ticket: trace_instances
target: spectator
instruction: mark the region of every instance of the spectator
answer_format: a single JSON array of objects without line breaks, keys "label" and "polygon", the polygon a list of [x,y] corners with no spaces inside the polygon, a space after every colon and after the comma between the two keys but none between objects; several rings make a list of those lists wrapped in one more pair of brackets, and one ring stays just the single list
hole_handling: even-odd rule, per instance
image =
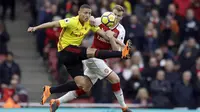
[{"label": "spectator", "polygon": [[199,28],[200,30],[198,23],[194,17],[194,11],[192,9],[188,9],[186,15],[185,19],[182,26],[181,37],[182,42],[184,40],[186,40],[190,37],[194,37],[198,43],[199,42],[200,42],[198,38],[198,32],[200,31]]},{"label": "spectator", "polygon": [[144,42],[145,40],[144,49],[145,47],[145,52],[147,52],[151,54],[153,53],[153,52],[158,46],[157,37],[158,39],[158,33],[153,24],[154,23],[149,22],[146,27],[145,30],[145,37]]},{"label": "spectator", "polygon": [[192,75],[190,71],[185,71],[184,73],[183,71],[182,80],[181,82],[177,82],[174,87],[173,94],[175,101],[177,107],[184,107],[193,108],[195,105],[194,93],[194,89],[191,83],[191,75]]},{"label": "spectator", "polygon": [[[60,28],[50,28],[46,30],[46,35],[45,44],[44,51],[44,55],[45,59],[44,57],[45,60],[47,56],[47,52],[48,53],[50,48],[56,48],[57,47],[57,43],[59,38],[60,33],[62,29]],[[58,16],[54,16],[53,21],[57,21],[61,19],[62,18]]]},{"label": "spectator", "polygon": [[196,82],[195,85],[195,93],[197,105],[198,108],[200,105],[200,72],[197,73],[197,78],[195,82]]},{"label": "spectator", "polygon": [[169,49],[167,45],[164,44],[160,46],[160,48],[163,54],[163,58],[166,59],[172,59],[172,61],[175,57],[174,53]]},{"label": "spectator", "polygon": [[136,16],[137,16],[141,23],[145,23],[145,20],[147,20],[146,17],[148,10],[149,6],[150,8],[150,2],[149,4],[148,0],[140,0],[138,4],[135,5],[135,11],[134,12]]},{"label": "spectator", "polygon": [[165,64],[166,59],[164,59],[164,55],[163,51],[159,48],[157,49],[156,49],[154,54],[159,64],[159,66],[163,67]]},{"label": "spectator", "polygon": [[168,7],[171,2],[172,4],[172,0],[153,0],[153,8],[157,9],[158,11],[159,9],[159,13],[161,17],[164,17],[167,13]]},{"label": "spectator", "polygon": [[174,0],[174,4],[178,7],[176,12],[179,16],[184,17],[186,13],[186,10],[190,7],[191,3],[191,0]]},{"label": "spectator", "polygon": [[11,9],[10,14],[10,18],[11,20],[15,20],[15,9],[16,1],[14,0],[3,0],[2,3],[3,9],[1,15],[2,13],[1,18],[3,20],[4,20],[6,16],[7,9],[10,7]]},{"label": "spectator", "polygon": [[13,97],[8,99],[3,106],[3,108],[21,108],[21,106],[19,104],[19,97],[16,93],[14,96],[13,94]]},{"label": "spectator", "polygon": [[6,30],[5,25],[2,23],[0,23],[0,54],[6,54],[8,51],[7,47],[7,43],[8,43],[10,39],[9,35]]},{"label": "spectator", "polygon": [[16,75],[21,76],[21,72],[18,64],[14,62],[13,58],[13,54],[11,52],[9,53],[8,53],[6,61],[3,63],[0,69],[1,77],[0,75],[1,82],[0,82],[2,87],[2,85],[4,85],[9,86],[10,84],[10,82],[13,76]]},{"label": "spectator", "polygon": [[110,9],[114,9],[112,8],[117,4],[122,6],[125,7],[126,11],[127,16],[128,15],[131,15],[132,13],[132,7],[129,1],[127,0],[117,0],[113,1],[110,5]]},{"label": "spectator", "polygon": [[100,11],[102,15],[103,13],[108,11],[109,7],[108,5],[108,1],[106,0],[101,0],[100,2],[101,6]]},{"label": "spectator", "polygon": [[157,30],[159,31],[160,29],[160,23],[161,23],[158,10],[154,9],[152,9],[151,12],[151,14],[149,18],[149,22],[152,22]]},{"label": "spectator", "polygon": [[140,52],[139,51],[135,51],[132,57],[131,58],[132,64],[138,66],[140,71],[142,71],[144,67],[144,64],[142,56]]},{"label": "spectator", "polygon": [[178,52],[182,52],[180,54],[179,60],[181,65],[181,71],[189,70],[195,63],[195,60],[197,56],[199,51],[198,52],[199,47],[198,49],[196,42],[194,38],[189,38],[188,41],[187,41],[185,46],[181,48],[180,46],[180,51]]},{"label": "spectator", "polygon": [[142,24],[140,24],[136,15],[132,15],[130,18],[130,23],[127,27],[127,31],[126,29],[127,32],[126,37],[127,41],[129,38],[138,50],[142,50],[143,48],[142,44],[144,37],[144,28]]},{"label": "spectator", "polygon": [[147,107],[152,103],[150,98],[149,95],[149,94],[146,88],[141,88],[138,90],[138,94],[137,92],[136,99],[132,102],[135,104],[139,104],[141,108],[142,107]]},{"label": "spectator", "polygon": [[192,1],[192,5],[191,6],[195,13],[195,16],[198,21],[200,21],[200,14],[199,16],[200,10],[200,4],[199,0],[192,0],[191,3]]},{"label": "spectator", "polygon": [[155,107],[164,108],[170,107],[171,104],[169,103],[171,103],[169,99],[169,95],[171,92],[171,86],[169,82],[165,79],[165,72],[163,70],[159,70],[157,73],[157,75],[156,80],[155,80],[151,83],[151,87],[152,95],[153,104]]},{"label": "spectator", "polygon": [[142,77],[140,72],[138,66],[134,65],[131,67],[132,75],[131,77],[128,81],[127,79],[126,85],[124,89],[124,92],[125,96],[129,97],[127,98],[135,99],[135,97],[139,89],[139,88],[144,87],[146,87],[145,81]]},{"label": "spectator", "polygon": [[168,41],[171,40],[177,40],[177,38],[179,31],[179,27],[177,21],[170,15],[172,14],[168,14],[162,22],[161,25],[160,30],[161,28],[162,35],[162,39],[160,39],[160,42],[163,44],[167,42],[168,42],[168,46],[174,46],[174,44],[171,45]]},{"label": "spectator", "polygon": [[[151,57],[149,61],[149,65],[143,69],[145,70],[142,71],[142,75],[145,79],[147,83],[147,85],[150,85],[151,81],[155,80],[157,71],[160,69],[159,65],[155,57]],[[148,89],[149,91],[149,86]]]},{"label": "spectator", "polygon": [[194,83],[195,82],[198,76],[197,74],[200,73],[200,58],[199,56],[196,60],[196,61],[195,65],[191,68],[192,75],[192,79]]},{"label": "spectator", "polygon": [[178,81],[180,81],[180,75],[176,72],[174,72],[174,64],[172,60],[166,60],[165,66],[164,67],[166,74],[165,79],[170,82],[171,86],[172,86]]}]

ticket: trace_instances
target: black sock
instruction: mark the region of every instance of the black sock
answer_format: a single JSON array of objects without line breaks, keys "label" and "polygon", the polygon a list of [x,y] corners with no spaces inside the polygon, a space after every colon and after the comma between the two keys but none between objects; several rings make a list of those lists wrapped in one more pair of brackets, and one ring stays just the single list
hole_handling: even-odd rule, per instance
[{"label": "black sock", "polygon": [[122,52],[120,51],[104,50],[96,50],[95,55],[95,57],[101,59],[114,58],[121,58],[122,56]]},{"label": "black sock", "polygon": [[56,93],[68,92],[74,90],[78,89],[78,87],[75,82],[76,81],[69,81],[64,84],[58,86],[52,87],[50,89],[51,94]]}]

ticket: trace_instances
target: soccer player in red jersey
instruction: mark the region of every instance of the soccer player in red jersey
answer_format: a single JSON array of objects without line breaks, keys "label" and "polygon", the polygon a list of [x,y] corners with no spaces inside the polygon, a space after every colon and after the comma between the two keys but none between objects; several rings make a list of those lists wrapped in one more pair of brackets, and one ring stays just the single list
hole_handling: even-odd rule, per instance
[{"label": "soccer player in red jersey", "polygon": [[[87,79],[87,88],[84,88],[84,92],[82,89],[79,89],[72,91],[69,92],[60,98],[56,99],[52,99],[50,102],[50,108],[51,112],[55,112],[61,103],[67,102],[72,100],[90,91],[91,87],[96,83],[99,78],[100,80],[106,78],[112,85],[112,90],[114,93],[121,107],[123,112],[132,112],[130,111],[125,103],[123,94],[122,90],[120,86],[120,80],[117,74],[109,68],[105,61],[101,59],[95,58],[91,58],[89,59],[88,59],[83,62],[86,66],[87,67],[84,73]],[[124,43],[125,34],[125,30],[123,26],[119,23],[120,21],[123,17],[124,12],[124,8],[122,6],[118,5],[116,5],[113,10],[112,12],[114,13],[117,19],[116,24],[112,27],[110,28],[105,25],[101,23],[101,18],[97,18],[93,21],[95,21],[95,25],[99,26],[102,30],[106,31],[110,30],[114,32],[115,32],[115,38],[123,43]],[[110,49],[118,51],[122,49],[121,46],[116,43],[114,39],[109,41],[110,42],[107,41],[96,33],[94,36],[94,40],[92,45],[91,48],[95,48],[99,50],[108,50]],[[44,94],[52,94],[53,92],[50,93],[50,88],[56,88],[54,87],[45,86]],[[64,89],[63,92],[66,92]]]}]

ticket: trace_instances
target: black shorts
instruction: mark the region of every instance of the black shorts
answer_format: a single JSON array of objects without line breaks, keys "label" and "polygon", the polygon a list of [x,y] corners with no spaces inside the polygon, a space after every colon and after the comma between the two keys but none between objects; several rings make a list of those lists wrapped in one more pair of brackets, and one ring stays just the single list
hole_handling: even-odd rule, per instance
[{"label": "black shorts", "polygon": [[82,60],[88,59],[87,58],[87,52],[86,54],[87,48],[83,47],[79,47],[70,45],[71,46],[67,46],[66,48],[59,52],[59,57],[60,61],[64,64],[67,69],[68,73],[74,78],[77,76],[83,76],[84,74]]}]

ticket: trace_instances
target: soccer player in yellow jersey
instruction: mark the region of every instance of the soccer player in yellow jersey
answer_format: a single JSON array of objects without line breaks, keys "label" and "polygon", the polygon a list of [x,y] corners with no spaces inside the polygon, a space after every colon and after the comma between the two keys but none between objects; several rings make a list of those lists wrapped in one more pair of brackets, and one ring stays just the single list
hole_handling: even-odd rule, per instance
[{"label": "soccer player in yellow jersey", "polygon": [[[73,78],[75,82],[71,81],[73,82],[67,82],[67,86],[70,87],[68,91],[78,89],[77,87],[82,88],[83,90],[88,87],[86,87],[85,78],[83,74],[83,67],[82,60],[83,60],[94,57],[102,59],[119,57],[123,58],[127,58],[129,55],[130,46],[130,42],[129,40],[125,46],[121,42],[114,38],[114,33],[111,31],[105,32],[98,27],[96,26],[92,26],[89,21],[89,19],[91,16],[91,9],[89,5],[83,4],[80,8],[78,14],[78,16],[70,18],[67,18],[62,20],[45,23],[38,26],[28,28],[28,32],[33,32],[40,29],[47,28],[55,27],[59,27],[63,28],[59,38],[59,41],[57,45],[58,50],[59,54],[59,58],[61,59],[63,63],[66,67],[69,73]],[[80,47],[80,45],[85,36],[90,30],[97,33],[107,40],[108,41],[112,39],[113,40],[117,43],[124,47],[122,51],[101,50],[93,49],[95,48],[90,48]],[[45,104],[44,103],[48,97],[50,92],[44,92],[42,99],[41,104]],[[48,88],[44,88],[44,91],[50,91],[52,90]],[[74,82],[78,86],[73,86]]]}]

